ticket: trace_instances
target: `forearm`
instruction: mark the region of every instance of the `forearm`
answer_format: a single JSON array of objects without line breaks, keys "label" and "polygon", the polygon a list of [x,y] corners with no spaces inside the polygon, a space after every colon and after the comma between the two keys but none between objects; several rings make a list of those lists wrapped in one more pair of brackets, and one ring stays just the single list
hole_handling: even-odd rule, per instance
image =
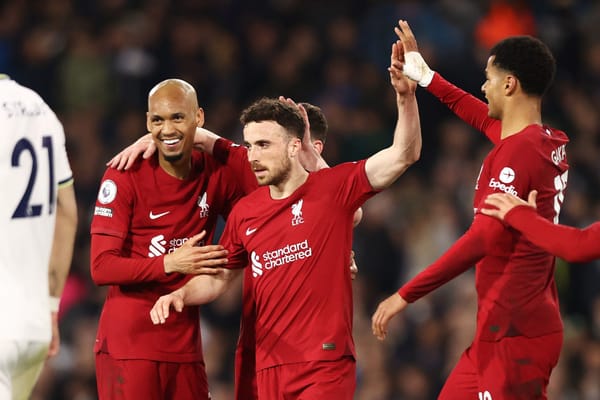
[{"label": "forearm", "polygon": [[238,276],[241,270],[227,270],[225,275],[199,275],[193,278],[182,287],[179,290],[185,306],[206,304],[213,301],[217,298],[229,288],[233,280]]},{"label": "forearm", "polygon": [[201,127],[197,127],[196,132],[194,138],[194,147],[196,150],[204,152],[208,154],[212,154],[215,142],[220,138],[220,136],[206,129]]},{"label": "forearm", "polygon": [[49,294],[53,297],[60,298],[71,266],[77,226],[77,208],[73,184],[59,188],[58,192],[56,214],[56,221],[49,265]]},{"label": "forearm", "polygon": [[539,215],[534,208],[524,206],[518,206],[507,213],[505,217],[505,222],[523,234],[527,240],[552,254],[571,262],[585,262],[600,258],[600,223],[595,223],[583,229],[576,228],[564,225],[555,224]]},{"label": "forearm", "polygon": [[411,165],[419,159],[422,145],[421,132],[418,107],[414,92],[403,96],[397,95],[398,118],[394,132],[393,142],[391,146],[377,153],[368,159],[365,167],[367,175],[372,186],[376,190],[380,190],[386,188],[392,183]]},{"label": "forearm", "polygon": [[[457,87],[443,78],[439,73],[435,73],[432,81],[426,89],[435,96],[454,113],[460,118],[474,128],[485,133],[492,142],[499,140],[499,131],[500,121],[488,117],[488,107],[486,103],[472,95]],[[496,129],[495,125],[499,126]]]},{"label": "forearm", "polygon": [[398,176],[404,172],[409,166],[413,164],[419,159],[422,147],[421,127],[417,102],[415,94],[403,96],[397,94],[396,98],[398,113],[398,117],[394,133],[394,138],[393,147],[398,150],[396,162],[398,162],[401,166],[398,172]]},{"label": "forearm", "polygon": [[468,231],[460,238],[437,260],[397,291],[408,302],[413,302],[448,282],[472,267],[494,248],[495,244],[500,236],[506,234],[506,230],[500,222],[488,217],[477,215]]},{"label": "forearm", "polygon": [[168,275],[164,272],[164,256],[149,258],[133,258],[121,256],[121,239],[107,235],[93,234],[91,244],[91,275],[94,282],[98,285],[125,285],[145,282],[160,281],[167,279]]},{"label": "forearm", "polygon": [[463,236],[445,253],[437,260],[400,288],[398,292],[403,299],[410,303],[415,301],[435,290],[464,272],[474,266],[483,256],[474,245],[472,238],[467,236]]}]

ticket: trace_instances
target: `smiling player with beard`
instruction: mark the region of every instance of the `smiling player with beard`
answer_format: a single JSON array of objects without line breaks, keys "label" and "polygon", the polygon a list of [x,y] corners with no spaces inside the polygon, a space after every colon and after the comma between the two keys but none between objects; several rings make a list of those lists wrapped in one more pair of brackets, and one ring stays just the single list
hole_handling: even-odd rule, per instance
[{"label": "smiling player with beard", "polygon": [[[227,217],[234,204],[256,186],[246,187],[242,182],[256,182],[249,169],[237,171],[230,164],[246,165],[235,160],[246,162],[246,151],[221,138],[209,142],[215,158],[193,150],[195,130],[204,124],[204,112],[198,105],[195,89],[185,81],[171,79],[159,83],[150,91],[148,99],[147,126],[158,150],[150,159],[139,159],[126,171],[107,169],[101,183],[91,228],[91,273],[95,284],[108,286],[108,294],[101,314],[95,348],[97,385],[100,399],[179,399],[209,399],[208,387],[202,352],[198,307],[191,307],[174,317],[175,321],[168,327],[153,327],[147,316],[156,298],[182,286],[193,276],[200,273],[221,273],[220,269],[206,268],[225,265],[227,253],[222,246],[204,244],[212,242],[218,215]],[[245,179],[237,179],[245,174]]]}]

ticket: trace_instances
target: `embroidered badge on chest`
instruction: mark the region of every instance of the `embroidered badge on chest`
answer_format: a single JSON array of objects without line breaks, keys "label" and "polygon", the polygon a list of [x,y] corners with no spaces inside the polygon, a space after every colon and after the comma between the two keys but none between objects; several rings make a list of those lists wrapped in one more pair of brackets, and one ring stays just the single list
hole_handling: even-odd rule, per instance
[{"label": "embroidered badge on chest", "polygon": [[291,222],[292,226],[295,226],[304,223],[304,218],[303,220],[302,213],[303,199],[301,199],[296,203],[294,203],[291,207],[292,218]]},{"label": "embroidered badge on chest", "polygon": [[207,202],[207,193],[205,192],[204,191],[203,195],[198,197],[198,199],[197,203],[200,210],[199,214],[200,218],[204,218],[208,217],[210,205]]}]

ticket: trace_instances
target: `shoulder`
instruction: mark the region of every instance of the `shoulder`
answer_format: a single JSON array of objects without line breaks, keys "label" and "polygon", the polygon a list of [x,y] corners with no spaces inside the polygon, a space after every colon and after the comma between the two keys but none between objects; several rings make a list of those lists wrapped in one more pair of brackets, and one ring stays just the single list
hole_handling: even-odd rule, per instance
[{"label": "shoulder", "polygon": [[205,169],[205,164],[214,164],[215,162],[214,158],[207,154],[203,152],[194,150],[191,155],[192,168],[197,171],[201,171]]},{"label": "shoulder", "polygon": [[153,158],[147,159],[143,159],[141,156],[136,159],[131,167],[126,170],[118,170],[114,168],[106,168],[102,181],[109,179],[115,182],[133,182],[147,179],[149,171],[155,168]]},{"label": "shoulder", "polygon": [[6,98],[10,98],[13,100],[18,100],[35,98],[41,100],[41,98],[36,92],[31,89],[24,86],[11,79],[6,78],[4,79],[0,79],[0,87],[3,89],[0,92],[0,97]]},{"label": "shoulder", "polygon": [[213,157],[217,160],[222,163],[228,163],[232,159],[238,159],[247,160],[247,151],[246,147],[239,145],[228,139],[220,137],[222,138],[217,139],[214,145],[213,150]]},{"label": "shoulder", "polygon": [[344,162],[329,168],[324,168],[317,171],[312,172],[311,175],[320,180],[332,179],[336,177],[343,178],[347,178],[352,173],[357,171],[362,172],[365,168],[366,159],[364,160],[354,161],[348,162]]},{"label": "shoulder", "polygon": [[569,138],[567,134],[563,131],[559,129],[553,128],[545,125],[541,127],[546,135],[553,138],[553,139],[562,141],[567,142],[569,142]]},{"label": "shoulder", "polygon": [[119,195],[119,197],[134,197],[137,192],[135,188],[152,179],[153,173],[149,170],[153,169],[151,159],[142,159],[140,156],[128,170],[118,170],[111,167],[106,169],[100,184],[98,195],[98,201],[102,204],[107,204],[111,202]]},{"label": "shoulder", "polygon": [[554,146],[568,142],[568,137],[561,131],[538,125],[530,125],[520,132],[502,140],[501,143],[503,149],[518,152],[521,157],[524,154],[537,152],[541,149],[547,146]]},{"label": "shoulder", "polygon": [[227,173],[226,165],[212,155],[201,151],[193,151],[191,159],[193,173],[196,178],[207,179],[222,179],[226,182],[230,180],[224,177]]},{"label": "shoulder", "polygon": [[242,197],[233,205],[232,209],[227,218],[227,223],[235,225],[240,221],[255,215],[260,215],[270,206],[270,195],[268,186],[262,186],[243,197]]},{"label": "shoulder", "polygon": [[563,131],[544,125],[531,125],[524,129],[522,133],[515,136],[522,141],[535,142],[539,143],[553,141],[569,141],[568,137]]},{"label": "shoulder", "polygon": [[264,208],[265,205],[268,205],[271,198],[268,186],[259,186],[259,187],[238,200],[234,207],[234,209],[238,208],[255,210],[259,208]]},{"label": "shoulder", "polygon": [[[28,117],[31,118],[44,118],[44,123],[49,124],[55,124],[60,126],[62,133],[62,125],[54,112],[37,92],[14,81],[9,79],[0,79],[0,99],[2,103],[0,115],[8,119]],[[52,133],[50,128],[49,132]]]}]

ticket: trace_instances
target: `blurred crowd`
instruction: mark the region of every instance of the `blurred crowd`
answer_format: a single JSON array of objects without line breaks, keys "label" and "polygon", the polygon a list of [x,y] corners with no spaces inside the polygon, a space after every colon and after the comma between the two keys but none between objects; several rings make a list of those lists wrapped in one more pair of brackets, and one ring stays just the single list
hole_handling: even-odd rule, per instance
[{"label": "blurred crowd", "polygon": [[[173,77],[184,79],[194,85],[206,114],[206,128],[239,142],[241,138],[240,111],[258,97],[282,95],[321,106],[328,118],[330,129],[324,154],[330,164],[363,158],[389,144],[397,114],[387,69],[397,19],[407,19],[416,35],[422,54],[431,67],[465,90],[479,96],[490,45],[510,34],[533,34],[548,43],[558,61],[557,78],[543,105],[545,122],[568,133],[572,141],[567,150],[571,170],[560,222],[582,227],[600,218],[600,3],[594,0],[475,1],[471,0],[261,0],[51,0],[10,0],[0,3],[0,71],[39,92],[64,122],[80,213],[76,252],[61,306],[62,347],[60,355],[48,363],[32,399],[88,400],[96,398],[93,345],[105,288],[94,286],[89,273],[89,227],[99,183],[110,157],[145,133],[147,91],[160,80]],[[355,293],[355,338],[357,346],[359,375],[356,400],[434,400],[451,367],[471,340],[475,327],[476,301],[473,270],[410,306],[405,314],[395,319],[385,342],[379,342],[371,335],[370,318],[377,304],[445,251],[467,228],[472,217],[472,195],[481,160],[490,147],[481,135],[458,119],[422,88],[418,92],[424,143],[422,157],[395,185],[367,202],[362,223],[356,228],[354,248],[360,272],[353,284]],[[565,400],[600,399],[600,263],[568,264],[558,259],[556,275],[565,327],[563,355],[551,378],[549,398]],[[240,294],[234,289],[202,311],[205,356],[213,399],[224,400],[233,398],[233,357],[239,326]]]}]

